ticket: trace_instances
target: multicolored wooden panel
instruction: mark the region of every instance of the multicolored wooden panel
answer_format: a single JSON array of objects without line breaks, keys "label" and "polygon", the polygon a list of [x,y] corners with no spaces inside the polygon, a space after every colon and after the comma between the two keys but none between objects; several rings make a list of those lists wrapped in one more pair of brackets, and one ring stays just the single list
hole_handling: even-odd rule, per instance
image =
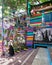
[{"label": "multicolored wooden panel", "polygon": [[27,29],[27,33],[26,40],[26,45],[28,46],[32,46],[33,42],[33,29]]},{"label": "multicolored wooden panel", "polygon": [[33,42],[34,41],[30,41],[28,42],[27,40],[27,44],[32,44]]},{"label": "multicolored wooden panel", "polygon": [[42,22],[40,22],[31,24],[29,25],[33,27],[36,26],[41,26],[42,24]]},{"label": "multicolored wooden panel", "polygon": [[26,44],[26,46],[30,46],[31,48],[32,44]]},{"label": "multicolored wooden panel", "polygon": [[[42,15],[40,16],[38,16],[30,19],[30,26],[34,27],[35,26],[41,26],[42,24]],[[47,12],[49,13],[45,13],[44,16],[44,21],[46,24],[47,25],[48,25],[52,26],[51,21],[52,23],[52,12]],[[48,22],[50,24],[47,24]]]},{"label": "multicolored wooden panel", "polygon": [[46,25],[52,26],[52,22],[46,22]]},{"label": "multicolored wooden panel", "polygon": [[33,40],[33,38],[27,38],[27,40]]},{"label": "multicolored wooden panel", "polygon": [[33,32],[27,32],[27,36],[33,36]]},{"label": "multicolored wooden panel", "polygon": [[33,36],[26,36],[26,38],[33,38]]},{"label": "multicolored wooden panel", "polygon": [[48,12],[48,13],[44,15],[45,21],[46,22],[52,22],[52,12]]},{"label": "multicolored wooden panel", "polygon": [[35,26],[41,26],[42,24],[42,16],[38,16],[34,18],[31,18],[30,21],[30,26],[34,27]]}]

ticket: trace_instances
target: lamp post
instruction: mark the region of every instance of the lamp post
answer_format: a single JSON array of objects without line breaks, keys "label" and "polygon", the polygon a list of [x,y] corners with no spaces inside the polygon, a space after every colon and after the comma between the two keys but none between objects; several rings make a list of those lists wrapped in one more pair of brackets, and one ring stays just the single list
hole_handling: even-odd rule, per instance
[{"label": "lamp post", "polygon": [[0,6],[0,57],[2,54],[2,0],[0,2],[1,3]]},{"label": "lamp post", "polygon": [[4,52],[4,42],[3,44],[4,38],[4,31],[3,20],[3,0],[2,1],[2,55]]}]

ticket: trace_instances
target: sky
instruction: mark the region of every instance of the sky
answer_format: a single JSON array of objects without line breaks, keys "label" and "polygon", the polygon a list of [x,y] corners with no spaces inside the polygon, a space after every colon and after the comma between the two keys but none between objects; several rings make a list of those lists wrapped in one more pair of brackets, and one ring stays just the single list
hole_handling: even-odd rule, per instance
[{"label": "sky", "polygon": [[2,6],[0,6],[0,18],[2,18]]}]

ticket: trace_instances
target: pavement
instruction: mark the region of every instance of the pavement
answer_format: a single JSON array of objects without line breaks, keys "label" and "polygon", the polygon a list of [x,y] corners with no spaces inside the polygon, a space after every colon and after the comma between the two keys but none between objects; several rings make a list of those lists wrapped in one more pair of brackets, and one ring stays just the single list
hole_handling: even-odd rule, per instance
[{"label": "pavement", "polygon": [[50,65],[48,54],[48,50],[45,48],[40,48],[37,54],[32,63],[32,65]]},{"label": "pavement", "polygon": [[52,62],[52,47],[48,47],[49,52],[50,54],[51,60]]},{"label": "pavement", "polygon": [[38,48],[36,49],[29,49],[25,51],[20,51],[22,52],[17,53],[12,57],[4,57],[0,58],[0,65],[50,65],[48,54],[47,48]]},{"label": "pavement", "polygon": [[52,65],[52,47],[48,47],[49,52],[51,60],[50,59],[51,65]]}]

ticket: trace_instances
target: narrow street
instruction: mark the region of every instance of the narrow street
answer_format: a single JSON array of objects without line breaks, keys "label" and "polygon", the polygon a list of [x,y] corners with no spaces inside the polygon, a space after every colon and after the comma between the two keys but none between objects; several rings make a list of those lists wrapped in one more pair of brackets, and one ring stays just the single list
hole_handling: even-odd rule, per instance
[{"label": "narrow street", "polygon": [[[30,65],[32,64],[32,62],[38,51],[38,47],[37,49],[29,49],[25,51],[20,51],[22,52],[17,53],[12,57],[8,57],[2,58],[1,63],[0,61],[0,65],[25,65],[23,64],[28,65],[26,64]],[[3,60],[4,60],[4,61],[3,62]],[[26,62],[27,62],[28,63],[26,63]]]},{"label": "narrow street", "polygon": [[22,52],[16,53],[13,57],[9,57],[7,58],[8,57],[2,58],[2,61],[0,58],[0,65],[50,65],[50,59],[49,55],[48,48],[39,48],[39,47],[36,49],[31,49],[31,48],[25,51],[20,51]]}]

